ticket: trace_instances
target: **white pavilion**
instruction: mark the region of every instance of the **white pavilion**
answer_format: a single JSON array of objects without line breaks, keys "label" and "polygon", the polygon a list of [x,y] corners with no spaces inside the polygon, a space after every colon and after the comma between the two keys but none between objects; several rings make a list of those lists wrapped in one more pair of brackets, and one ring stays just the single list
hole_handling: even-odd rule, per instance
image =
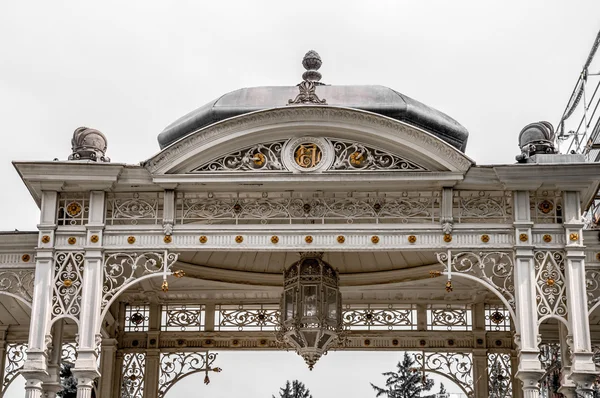
[{"label": "white pavilion", "polygon": [[556,153],[553,126],[546,122],[531,123],[521,131],[516,164],[479,166],[464,154],[469,132],[451,117],[384,86],[337,86],[321,83],[319,54],[310,50],[302,60],[306,70],[299,85],[249,88],[228,93],[173,122],[158,137],[161,152],[135,165],[111,162],[107,155],[107,139],[100,131],[82,126],[74,132],[69,160],[13,163],[41,212],[37,232],[0,232],[0,370],[3,374],[0,397],[19,374],[26,378],[25,398],[55,397],[61,389],[60,364],[69,363],[77,380],[77,398],[163,398],[174,384],[191,373],[204,373],[206,383],[220,371],[219,350],[291,350],[317,372],[324,353],[340,350],[414,351],[420,371],[446,376],[469,397],[594,397],[600,362],[600,241],[597,231],[587,228],[584,215],[600,186],[600,164],[587,162],[581,155]]}]

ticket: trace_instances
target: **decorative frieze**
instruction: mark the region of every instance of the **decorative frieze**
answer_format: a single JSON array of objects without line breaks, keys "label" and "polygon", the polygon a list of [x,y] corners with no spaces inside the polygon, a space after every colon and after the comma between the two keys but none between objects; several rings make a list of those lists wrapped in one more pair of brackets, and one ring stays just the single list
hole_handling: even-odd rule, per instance
[{"label": "decorative frieze", "polygon": [[107,195],[106,206],[106,225],[144,225],[149,224],[153,225],[162,223],[163,215],[163,198],[164,194],[161,192],[154,193],[113,193]]},{"label": "decorative frieze", "polygon": [[427,310],[427,328],[430,330],[445,330],[452,331],[461,330],[463,331],[472,330],[472,319],[470,305],[465,305],[449,304],[443,305],[429,304]]},{"label": "decorative frieze", "polygon": [[279,305],[261,304],[258,305],[217,305],[215,316],[215,330],[229,330],[249,331],[254,330],[276,330],[280,317]]},{"label": "decorative frieze", "polygon": [[263,171],[271,172],[324,171],[330,172],[375,171],[393,171],[397,172],[418,171],[427,171],[424,167],[403,157],[380,148],[357,142],[331,138],[313,137],[303,137],[264,143],[259,143],[236,150],[216,158],[192,170],[191,173],[232,172]]},{"label": "decorative frieze", "polygon": [[417,311],[415,305],[407,304],[354,304],[350,305],[346,305],[342,312],[342,321],[346,330],[416,330],[417,326]]},{"label": "decorative frieze", "polygon": [[169,304],[162,306],[161,326],[161,330],[166,331],[201,331],[205,329],[205,310],[204,305],[196,304],[170,305]]},{"label": "decorative frieze", "polygon": [[320,224],[339,223],[435,223],[439,218],[439,192],[400,192],[392,194],[380,195],[376,193],[362,193],[350,196],[348,194],[328,195],[294,193],[264,194],[260,197],[236,194],[210,194],[197,195],[179,193],[177,200],[177,224],[197,223],[202,224],[291,224],[316,223]]},{"label": "decorative frieze", "polygon": [[512,193],[507,191],[454,191],[454,217],[458,223],[512,223]]}]

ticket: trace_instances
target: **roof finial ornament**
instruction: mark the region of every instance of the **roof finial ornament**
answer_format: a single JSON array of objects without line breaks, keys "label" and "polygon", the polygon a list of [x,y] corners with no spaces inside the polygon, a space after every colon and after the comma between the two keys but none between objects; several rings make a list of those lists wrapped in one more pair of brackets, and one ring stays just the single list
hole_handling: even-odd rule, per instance
[{"label": "roof finial ornament", "polygon": [[73,153],[69,156],[68,160],[84,160],[100,162],[110,162],[110,158],[106,157],[107,141],[105,136],[100,131],[86,127],[79,127],[74,131],[72,141],[71,140]]},{"label": "roof finial ornament", "polygon": [[287,105],[294,104],[316,104],[325,105],[327,104],[325,99],[321,100],[316,94],[316,86],[323,84],[319,82],[322,77],[321,73],[317,70],[322,66],[322,61],[318,53],[314,50],[310,50],[305,55],[302,61],[302,64],[306,70],[302,75],[303,81],[298,85],[299,89],[299,93],[294,100],[290,99]]}]

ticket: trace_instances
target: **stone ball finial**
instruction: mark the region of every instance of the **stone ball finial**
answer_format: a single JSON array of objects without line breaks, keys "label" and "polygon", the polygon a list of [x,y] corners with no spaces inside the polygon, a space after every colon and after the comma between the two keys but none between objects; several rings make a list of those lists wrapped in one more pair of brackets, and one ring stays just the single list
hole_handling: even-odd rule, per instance
[{"label": "stone ball finial", "polygon": [[517,156],[517,161],[524,162],[530,157],[537,154],[555,154],[557,151],[554,145],[554,141],[555,135],[553,125],[546,121],[541,121],[539,122],[529,124],[522,129],[519,135],[519,145],[522,152],[521,154]]},{"label": "stone ball finial", "polygon": [[305,80],[308,81],[319,82],[322,77],[321,73],[317,71],[319,70],[322,64],[322,61],[318,53],[313,50],[309,50],[305,55],[302,61],[302,64],[306,70],[301,77]]},{"label": "stone ball finial", "polygon": [[86,127],[79,127],[74,131],[71,143],[72,147],[72,153],[68,159],[71,160],[86,160],[93,161],[110,162],[109,158],[105,156],[107,148],[107,139],[100,131]]}]

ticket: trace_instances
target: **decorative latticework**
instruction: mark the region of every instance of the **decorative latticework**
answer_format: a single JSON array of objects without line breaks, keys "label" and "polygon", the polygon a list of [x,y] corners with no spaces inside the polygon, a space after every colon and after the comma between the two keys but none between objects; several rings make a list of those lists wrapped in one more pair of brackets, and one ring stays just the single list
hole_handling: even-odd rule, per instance
[{"label": "decorative latticework", "polygon": [[250,171],[287,171],[281,160],[281,152],[285,141],[277,141],[263,144],[256,144],[217,158],[193,170],[192,173],[213,172]]},{"label": "decorative latticework", "polygon": [[2,382],[2,388],[0,396],[3,396],[6,390],[13,380],[18,376],[24,365],[26,360],[27,343],[8,343],[6,346],[6,355],[4,372],[4,376]]},{"label": "decorative latticework", "polygon": [[596,307],[600,301],[600,269],[586,269],[586,290],[588,301],[588,309],[591,311]]},{"label": "decorative latticework", "polygon": [[503,305],[494,305],[486,304],[484,309],[485,313],[485,326],[487,331],[511,331],[510,313],[507,308]]},{"label": "decorative latticework", "polygon": [[335,155],[335,159],[330,170],[341,171],[425,171],[427,170],[418,164],[384,150],[359,143],[340,140],[331,140]]},{"label": "decorative latticework", "polygon": [[32,269],[8,269],[0,271],[0,292],[19,298],[28,303],[32,302],[35,270]]},{"label": "decorative latticework", "polygon": [[122,373],[121,397],[128,398],[143,398],[144,382],[146,359],[146,354],[142,352],[129,352],[124,355]]},{"label": "decorative latticework", "polygon": [[540,318],[539,323],[550,317],[561,318],[566,318],[568,311],[567,304],[565,274],[565,259],[563,251],[536,251],[534,254],[536,278],[536,298],[538,314]]},{"label": "decorative latticework", "polygon": [[89,198],[87,193],[61,193],[58,200],[57,217],[57,222],[59,226],[68,225],[84,225],[87,221],[89,213]]},{"label": "decorative latticework", "polygon": [[177,222],[181,224],[191,223],[214,224],[247,224],[251,223],[272,224],[315,223],[402,223],[413,222],[417,223],[434,222],[439,219],[439,192],[404,192],[381,195],[375,194],[362,194],[350,197],[346,194],[319,197],[315,194],[289,193],[263,194],[259,196],[244,195],[235,193],[229,195],[221,194],[217,196],[213,194],[204,195],[180,194],[177,200]]},{"label": "decorative latticework", "polygon": [[455,220],[460,223],[503,222],[512,222],[512,197],[510,192],[496,191],[491,192],[481,191],[455,191],[454,196]]},{"label": "decorative latticework", "polygon": [[342,313],[342,321],[346,330],[416,330],[417,326],[417,321],[416,306],[409,304],[352,304],[345,307]]},{"label": "decorative latticework", "polygon": [[67,317],[72,319],[78,322],[79,316],[81,309],[81,294],[83,278],[84,262],[84,252],[57,252],[54,257],[54,267],[52,305],[52,310],[51,314],[52,318]]},{"label": "decorative latticework", "polygon": [[[418,164],[383,149],[356,142],[336,139],[324,139],[324,143],[332,153],[334,159],[327,171],[332,172],[373,171],[426,171],[426,169]],[[275,172],[290,172],[282,158],[287,140],[266,143],[261,143],[246,147],[216,158],[191,171],[192,173],[225,172],[262,171]]]},{"label": "decorative latticework", "polygon": [[125,316],[123,330],[126,332],[130,332],[147,331],[149,327],[149,317],[150,309],[148,305],[125,305]]},{"label": "decorative latticework", "polygon": [[531,217],[532,221],[536,223],[563,223],[562,206],[562,193],[559,191],[541,191],[539,192],[532,192],[530,195]]},{"label": "decorative latticework", "polygon": [[162,398],[175,383],[187,375],[194,373],[205,372],[204,384],[208,384],[210,381],[208,374],[209,371],[218,372],[222,370],[217,367],[212,367],[218,354],[206,352],[178,352],[174,353],[162,353],[160,357],[159,384],[157,398]]},{"label": "decorative latticework", "polygon": [[75,343],[69,342],[71,343],[63,343],[61,349],[61,362],[66,363],[73,365],[74,365],[77,358],[77,346]]},{"label": "decorative latticework", "polygon": [[203,305],[195,305],[166,305],[162,307],[162,311],[161,330],[166,331],[203,331],[205,326],[205,313]]},{"label": "decorative latticework", "polygon": [[149,224],[158,224],[162,222],[163,212],[163,193],[146,193],[142,194],[136,193],[115,193],[107,195],[106,218],[106,223],[110,225],[126,225]]},{"label": "decorative latticework", "polygon": [[427,311],[427,326],[429,330],[448,330],[463,331],[472,330],[472,317],[470,305],[453,305],[449,304],[445,305],[441,305],[429,304]]},{"label": "decorative latticework", "polygon": [[470,398],[474,397],[473,384],[473,367],[472,354],[468,353],[462,353],[454,352],[450,353],[436,352],[422,352],[415,355],[416,362],[423,371],[436,373],[448,378],[458,385],[467,395]]},{"label": "decorative latticework", "polygon": [[143,278],[161,275],[165,278],[170,274],[171,268],[178,258],[178,254],[166,251],[160,251],[137,253],[126,252],[106,253],[103,266],[104,280],[103,292],[101,306],[103,310],[102,317],[104,316],[107,310],[107,306],[122,290],[127,288],[131,284]]},{"label": "decorative latticework", "polygon": [[514,268],[513,253],[507,252],[461,252],[453,253],[449,251],[448,252],[436,253],[437,259],[446,269],[446,274],[458,273],[466,275],[482,282],[499,295],[505,299],[510,308],[512,316],[515,309],[514,285],[513,272]]},{"label": "decorative latticework", "polygon": [[216,330],[243,330],[250,331],[275,330],[278,324],[280,313],[278,305],[261,304],[257,305],[220,305],[216,306]]},{"label": "decorative latticework", "polygon": [[489,398],[512,398],[512,381],[511,358],[509,354],[505,353],[488,353],[488,388]]}]

